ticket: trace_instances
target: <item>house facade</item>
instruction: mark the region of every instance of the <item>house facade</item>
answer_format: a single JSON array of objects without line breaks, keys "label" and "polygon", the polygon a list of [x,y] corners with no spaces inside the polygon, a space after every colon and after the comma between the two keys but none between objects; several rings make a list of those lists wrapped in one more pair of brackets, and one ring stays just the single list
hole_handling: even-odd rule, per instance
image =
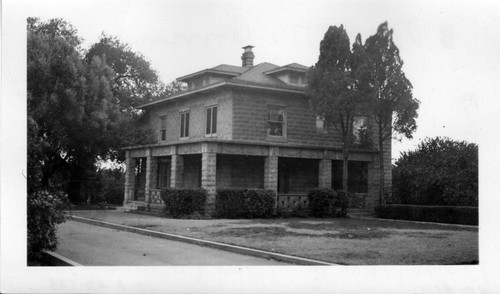
[{"label": "house facade", "polygon": [[[169,187],[186,188],[205,188],[208,194],[206,209],[209,213],[214,210],[217,189],[225,188],[248,189],[268,189],[278,192],[277,204],[279,208],[291,210],[300,206],[307,206],[307,193],[314,188],[322,187],[340,190],[342,182],[342,139],[336,131],[327,127],[324,122],[311,111],[308,100],[304,93],[306,66],[294,63],[283,66],[279,66],[266,62],[254,65],[254,54],[251,46],[246,46],[243,53],[241,66],[221,65],[177,78],[188,85],[186,91],[140,106],[145,113],[143,126],[154,131],[156,140],[153,144],[126,147],[126,173],[124,206],[132,209],[141,206],[162,208],[161,189]],[[350,154],[348,191],[354,194],[350,205],[357,208],[372,209],[378,203],[379,187],[379,168],[378,151],[360,146],[355,143]],[[385,146],[386,158],[386,186],[390,187],[390,142]],[[358,118],[359,123],[372,124],[370,118]]]}]

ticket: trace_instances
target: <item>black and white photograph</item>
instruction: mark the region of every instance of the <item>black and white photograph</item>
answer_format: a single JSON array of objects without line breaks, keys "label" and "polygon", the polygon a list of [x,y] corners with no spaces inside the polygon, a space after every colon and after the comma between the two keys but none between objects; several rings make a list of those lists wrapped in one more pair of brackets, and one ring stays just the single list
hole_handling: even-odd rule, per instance
[{"label": "black and white photograph", "polygon": [[500,62],[500,4],[494,1],[296,0],[148,0],[8,1],[2,1],[1,46],[1,200],[0,293],[498,293],[500,284],[496,278],[500,253],[498,206],[498,119],[500,112],[498,73]]}]

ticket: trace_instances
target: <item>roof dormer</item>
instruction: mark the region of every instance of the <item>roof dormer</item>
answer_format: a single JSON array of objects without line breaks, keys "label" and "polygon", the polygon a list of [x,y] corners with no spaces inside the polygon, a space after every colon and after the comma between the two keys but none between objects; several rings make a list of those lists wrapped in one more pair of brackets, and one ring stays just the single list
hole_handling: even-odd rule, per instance
[{"label": "roof dormer", "polygon": [[308,69],[307,67],[296,63],[292,63],[263,73],[272,76],[290,85],[297,86],[305,86],[305,74]]}]

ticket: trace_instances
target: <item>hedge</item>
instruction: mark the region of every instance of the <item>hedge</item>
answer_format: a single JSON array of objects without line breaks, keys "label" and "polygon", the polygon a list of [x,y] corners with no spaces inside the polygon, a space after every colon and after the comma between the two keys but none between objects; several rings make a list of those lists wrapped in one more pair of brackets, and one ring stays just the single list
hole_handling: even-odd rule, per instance
[{"label": "hedge", "polygon": [[178,217],[191,215],[196,212],[202,214],[203,214],[205,208],[205,204],[207,195],[206,191],[202,189],[182,189],[168,188],[161,191],[161,197],[164,202],[165,206],[165,212],[168,212],[171,216],[176,218]]},{"label": "hedge", "polygon": [[434,222],[455,224],[478,225],[478,207],[454,206],[431,206],[409,205],[386,205],[384,206],[376,206],[375,209],[376,216],[380,218],[391,219],[395,219],[417,221]]},{"label": "hedge", "polygon": [[217,217],[234,218],[263,218],[275,216],[275,207],[276,195],[275,191],[255,189],[251,190],[245,189],[219,189],[217,193],[215,208]]}]

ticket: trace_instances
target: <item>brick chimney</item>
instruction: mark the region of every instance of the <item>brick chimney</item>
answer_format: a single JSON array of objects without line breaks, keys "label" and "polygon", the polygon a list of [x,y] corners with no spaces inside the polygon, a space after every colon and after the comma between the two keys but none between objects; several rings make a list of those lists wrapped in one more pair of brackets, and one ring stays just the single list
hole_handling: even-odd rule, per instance
[{"label": "brick chimney", "polygon": [[241,58],[242,60],[242,67],[252,67],[253,65],[253,61],[255,56],[253,52],[252,53],[252,49],[254,46],[249,45],[241,48],[245,50],[244,51]]}]

